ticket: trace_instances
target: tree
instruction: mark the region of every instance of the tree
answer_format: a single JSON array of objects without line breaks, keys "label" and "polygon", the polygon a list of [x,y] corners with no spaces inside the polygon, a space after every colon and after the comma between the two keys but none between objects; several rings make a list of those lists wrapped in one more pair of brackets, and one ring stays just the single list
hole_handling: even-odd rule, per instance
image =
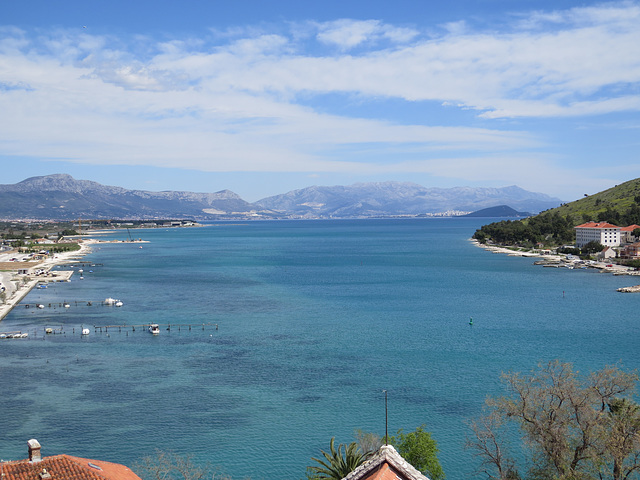
[{"label": "tree", "polygon": [[605,424],[610,435],[607,447],[602,453],[603,461],[599,466],[601,470],[600,474],[604,473],[616,480],[628,479],[631,474],[640,470],[640,406],[626,398],[617,398],[608,403],[609,415],[605,417]]},{"label": "tree", "polygon": [[397,433],[397,435],[390,437],[389,442],[395,447],[398,452],[405,460],[432,480],[441,480],[445,478],[444,472],[437,457],[438,451],[437,442],[431,438],[431,434],[424,429],[425,425],[420,425],[415,431],[404,434],[401,428]]},{"label": "tree", "polygon": [[383,444],[383,440],[381,436],[376,433],[366,432],[360,429],[357,429],[354,434],[357,442],[360,448],[364,452],[371,452],[372,454],[378,451]]},{"label": "tree", "polygon": [[170,452],[160,450],[156,450],[154,455],[144,457],[137,463],[133,467],[134,471],[144,480],[214,480],[217,478],[220,480],[231,480],[231,478],[225,475],[219,476],[207,463],[205,466],[194,463],[192,455],[180,455]]},{"label": "tree", "polygon": [[539,370],[528,375],[513,373],[503,375],[503,380],[510,395],[486,400],[487,414],[470,425],[475,436],[466,443],[481,460],[481,469],[491,478],[504,480],[521,477],[516,462],[508,453],[507,439],[514,433],[508,426],[512,421],[519,427],[524,455],[530,467],[529,476],[538,479],[571,480],[608,479],[619,480],[636,478],[640,467],[640,409],[630,398],[638,378],[637,373],[626,373],[615,367],[608,367],[581,379],[569,363],[553,362],[539,366]]},{"label": "tree", "polygon": [[588,255],[601,252],[604,248],[604,246],[599,242],[595,240],[593,240],[582,246],[581,250],[583,254]]},{"label": "tree", "polygon": [[[402,429],[398,430],[397,435],[389,437],[388,441],[405,460],[432,480],[441,480],[446,477],[437,457],[438,452],[437,443],[425,429],[425,425],[421,425],[414,431],[405,434]],[[383,444],[383,439],[379,434],[365,432],[361,430],[356,430],[355,435],[361,450],[365,452],[376,453]]]},{"label": "tree", "polygon": [[320,466],[311,466],[307,467],[307,478],[312,479],[329,479],[340,480],[345,477],[363,463],[371,456],[371,452],[364,452],[359,447],[355,441],[348,445],[340,444],[336,450],[335,445],[335,436],[330,439],[330,453],[320,450],[325,459],[321,459],[312,457],[313,461],[317,462]]}]

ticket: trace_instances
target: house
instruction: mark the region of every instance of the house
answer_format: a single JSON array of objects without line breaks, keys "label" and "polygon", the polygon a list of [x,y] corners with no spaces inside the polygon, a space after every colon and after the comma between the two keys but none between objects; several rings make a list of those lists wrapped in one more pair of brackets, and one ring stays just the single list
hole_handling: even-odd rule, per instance
[{"label": "house", "polygon": [[588,222],[574,227],[576,234],[576,246],[580,248],[592,241],[598,242],[604,246],[620,246],[620,233],[621,227],[604,222]]},{"label": "house", "polygon": [[622,249],[621,253],[621,257],[627,259],[636,259],[640,258],[640,241],[632,244],[627,245]]},{"label": "house", "polygon": [[400,456],[393,446],[389,445],[383,445],[372,457],[346,476],[343,480],[430,480]]},{"label": "house", "polygon": [[625,227],[621,227],[621,243],[632,243],[638,241],[638,237],[633,236],[633,230],[640,229],[640,225],[633,224]]},{"label": "house", "polygon": [[0,479],[5,480],[142,480],[134,472],[124,465],[97,460],[92,460],[63,454],[47,457],[41,457],[41,446],[37,440],[32,439],[27,442],[29,458],[24,460],[4,462],[0,462]]},{"label": "house", "polygon": [[612,248],[607,246],[600,252],[596,255],[597,260],[601,262],[606,261],[610,259],[616,258],[617,254],[615,250]]}]

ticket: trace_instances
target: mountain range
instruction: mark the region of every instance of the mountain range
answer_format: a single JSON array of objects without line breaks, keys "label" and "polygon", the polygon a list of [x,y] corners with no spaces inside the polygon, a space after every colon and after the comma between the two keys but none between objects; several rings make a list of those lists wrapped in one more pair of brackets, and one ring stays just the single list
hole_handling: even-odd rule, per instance
[{"label": "mountain range", "polygon": [[226,190],[213,193],[202,193],[179,191],[152,192],[105,185],[92,181],[75,179],[66,173],[32,177],[15,184],[0,185],[0,218],[10,219],[70,220],[79,218],[92,219],[125,219],[189,218],[199,220],[250,218],[274,219],[279,218],[354,218],[392,216],[418,216],[449,213],[461,214],[501,205],[522,211],[538,212],[561,205],[561,200],[539,193],[530,192],[515,186],[500,188],[476,188],[466,187],[444,188],[427,188],[414,183],[402,182],[361,183],[348,186],[314,186],[262,199],[254,203],[247,202],[233,192]]}]

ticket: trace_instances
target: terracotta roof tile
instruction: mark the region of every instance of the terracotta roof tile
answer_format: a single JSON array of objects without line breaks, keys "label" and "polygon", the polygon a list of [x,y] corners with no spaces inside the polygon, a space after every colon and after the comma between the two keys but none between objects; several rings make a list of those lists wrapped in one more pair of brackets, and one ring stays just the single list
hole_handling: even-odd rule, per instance
[{"label": "terracotta roof tile", "polygon": [[4,480],[141,480],[138,476],[126,466],[114,463],[63,455],[43,457],[41,461],[35,462],[24,460],[0,463],[0,477]]},{"label": "terracotta roof tile", "polygon": [[594,228],[598,229],[613,228],[621,228],[617,226],[609,223],[603,222],[588,222],[583,224],[582,224],[575,227],[573,228]]}]

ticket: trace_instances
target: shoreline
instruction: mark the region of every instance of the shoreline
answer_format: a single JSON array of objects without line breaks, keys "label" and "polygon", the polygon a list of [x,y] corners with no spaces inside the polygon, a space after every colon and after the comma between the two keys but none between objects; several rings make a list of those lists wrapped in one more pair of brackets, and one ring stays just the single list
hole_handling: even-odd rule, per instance
[{"label": "shoreline", "polygon": [[[478,247],[497,254],[505,254],[509,256],[514,256],[536,258],[542,259],[541,265],[574,268],[576,261],[570,259],[564,254],[555,254],[547,253],[518,251],[511,248],[502,246],[481,244],[475,239],[469,239],[471,243]],[[610,273],[614,275],[619,275],[638,276],[640,273],[631,267],[624,266],[615,264],[596,261],[589,265],[588,268],[597,269],[604,273]]]},{"label": "shoreline", "polygon": [[[26,297],[37,284],[42,282],[59,281],[64,281],[72,276],[72,270],[69,274],[60,276],[60,280],[55,280],[50,277],[31,274],[18,276],[17,269],[9,271],[0,271],[0,280],[5,287],[7,296],[4,304],[0,305],[0,322]],[[49,258],[35,265],[29,267],[34,268],[42,269],[45,275],[49,273],[53,267],[70,263],[74,263],[77,260],[92,252],[90,245],[101,242],[94,239],[86,239],[79,243],[80,250],[55,254],[52,258]],[[21,278],[28,279],[23,283]]]}]

